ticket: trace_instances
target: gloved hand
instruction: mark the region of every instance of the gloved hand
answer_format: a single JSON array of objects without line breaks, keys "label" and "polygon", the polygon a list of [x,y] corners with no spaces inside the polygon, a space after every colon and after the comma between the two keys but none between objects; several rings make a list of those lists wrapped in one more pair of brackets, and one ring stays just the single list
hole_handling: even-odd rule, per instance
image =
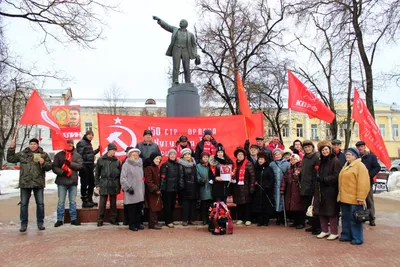
[{"label": "gloved hand", "polygon": [[135,194],[134,193],[134,189],[131,187],[130,186],[127,190],[127,192],[131,195]]},{"label": "gloved hand", "polygon": [[250,143],[249,139],[246,139],[245,144],[246,146],[250,145]]},{"label": "gloved hand", "polygon": [[68,176],[68,172],[64,170],[62,174],[62,176],[68,177],[66,176]]},{"label": "gloved hand", "polygon": [[64,160],[64,164],[68,166],[72,165],[70,164],[72,163],[68,160]]},{"label": "gloved hand", "polygon": [[208,183],[207,182],[207,180],[208,179],[205,178],[201,179],[201,183],[204,184]]},{"label": "gloved hand", "polygon": [[284,195],[284,191],[280,191],[280,194],[283,195]]}]

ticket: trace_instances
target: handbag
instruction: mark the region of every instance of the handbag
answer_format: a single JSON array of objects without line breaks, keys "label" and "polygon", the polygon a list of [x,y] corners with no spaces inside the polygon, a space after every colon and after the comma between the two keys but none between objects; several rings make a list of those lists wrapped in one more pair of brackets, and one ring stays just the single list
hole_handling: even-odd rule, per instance
[{"label": "handbag", "polygon": [[358,223],[363,223],[370,220],[370,218],[371,212],[369,208],[368,210],[365,204],[363,206],[364,209],[362,210],[355,211],[354,214],[355,221]]},{"label": "handbag", "polygon": [[313,213],[314,205],[313,206],[314,201],[314,197],[313,196],[312,201],[311,205],[307,208],[306,216],[311,217],[313,217]]}]

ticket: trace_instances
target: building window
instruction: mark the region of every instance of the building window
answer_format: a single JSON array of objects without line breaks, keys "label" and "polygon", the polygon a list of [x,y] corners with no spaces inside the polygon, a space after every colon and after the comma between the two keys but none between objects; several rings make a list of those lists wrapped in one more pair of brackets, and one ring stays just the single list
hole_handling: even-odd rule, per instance
[{"label": "building window", "polygon": [[303,137],[303,124],[296,124],[296,131],[297,137]]},{"label": "building window", "polygon": [[284,124],[282,128],[282,136],[285,137],[289,137],[289,126],[286,124]]},{"label": "building window", "polygon": [[274,135],[274,132],[272,127],[268,127],[268,136],[271,137]]},{"label": "building window", "polygon": [[382,136],[385,137],[385,124],[379,124],[379,128]]},{"label": "building window", "polygon": [[91,120],[89,121],[85,121],[85,132],[90,131],[88,130],[92,131],[92,121]]},{"label": "building window", "polygon": [[311,138],[314,140],[318,140],[318,125],[316,124],[311,124]]},{"label": "building window", "polygon": [[325,133],[326,137],[325,138],[329,140],[332,139],[332,135],[330,127],[330,124],[326,124],[325,129]]},{"label": "building window", "polygon": [[398,124],[394,124],[392,125],[393,131],[393,136],[394,138],[398,138],[399,136],[399,126]]},{"label": "building window", "polygon": [[359,137],[359,126],[360,125],[356,124],[355,123],[354,130],[355,137]]}]

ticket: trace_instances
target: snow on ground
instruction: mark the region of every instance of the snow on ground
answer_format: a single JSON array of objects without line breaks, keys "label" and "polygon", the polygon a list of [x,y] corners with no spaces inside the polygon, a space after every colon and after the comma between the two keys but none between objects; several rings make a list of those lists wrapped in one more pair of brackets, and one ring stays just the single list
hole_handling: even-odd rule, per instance
[{"label": "snow on ground", "polygon": [[[0,199],[4,199],[4,197],[11,197],[19,194],[18,184],[19,180],[19,170],[1,170],[0,173],[0,191],[1,195]],[[57,186],[55,183],[56,175],[51,171],[50,171],[46,173],[46,185],[45,192],[49,192],[50,191],[54,192],[57,190]]]},{"label": "snow on ground", "polygon": [[393,172],[389,177],[387,185],[388,187],[389,192],[384,192],[377,194],[374,195],[374,197],[378,197],[385,198],[389,199],[400,200],[400,172]]}]

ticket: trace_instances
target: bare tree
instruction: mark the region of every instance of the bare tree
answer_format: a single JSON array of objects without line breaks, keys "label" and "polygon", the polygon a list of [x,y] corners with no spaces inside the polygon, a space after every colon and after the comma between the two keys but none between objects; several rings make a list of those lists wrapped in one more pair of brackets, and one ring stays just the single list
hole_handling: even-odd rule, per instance
[{"label": "bare tree", "polygon": [[124,109],[124,104],[126,96],[125,92],[119,87],[115,84],[113,84],[108,88],[104,90],[103,94],[104,104],[106,108],[107,113],[116,115],[119,114],[125,114]]},{"label": "bare tree", "polygon": [[241,73],[243,84],[248,87],[247,81],[252,75],[256,76],[265,70],[264,66],[270,53],[275,53],[273,49],[281,47],[283,29],[280,25],[283,20],[286,8],[283,0],[279,1],[276,7],[270,8],[268,0],[259,0],[251,2],[236,0],[197,0],[197,6],[203,18],[202,23],[195,31],[197,43],[205,57],[202,64],[193,70],[194,75],[201,84],[203,98],[209,102],[222,103],[223,108],[228,109],[231,114],[239,114],[239,106],[237,102],[237,86],[236,75],[238,71]]}]

